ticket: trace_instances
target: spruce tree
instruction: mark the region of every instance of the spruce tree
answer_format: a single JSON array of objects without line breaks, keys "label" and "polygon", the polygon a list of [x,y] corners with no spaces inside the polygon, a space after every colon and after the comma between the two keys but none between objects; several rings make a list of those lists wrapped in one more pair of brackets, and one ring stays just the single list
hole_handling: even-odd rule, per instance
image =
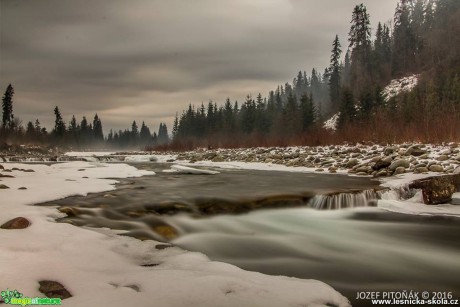
[{"label": "spruce tree", "polygon": [[29,141],[34,140],[34,139],[36,135],[35,128],[32,122],[30,120],[27,124],[26,129],[26,137]]},{"label": "spruce tree", "polygon": [[300,108],[302,124],[302,131],[305,132],[311,127],[312,127],[315,121],[316,114],[316,110],[314,105],[312,95],[308,96],[307,94],[303,94],[301,97],[300,102]]},{"label": "spruce tree", "polygon": [[179,127],[179,121],[177,111],[175,117],[175,119],[174,120],[172,133],[173,137],[173,139],[176,139],[178,135]]},{"label": "spruce tree", "polygon": [[354,121],[356,117],[356,111],[353,94],[351,90],[345,87],[342,91],[342,95],[340,112],[340,116],[338,125],[339,127],[343,127],[346,123],[353,122],[355,122]]},{"label": "spruce tree", "polygon": [[9,84],[6,90],[2,99],[2,109],[3,113],[2,118],[2,125],[3,129],[8,129],[12,128],[13,124],[14,117],[13,114],[13,101],[14,89],[11,84]]},{"label": "spruce tree", "polygon": [[103,141],[104,138],[103,133],[102,123],[99,117],[96,112],[93,121],[93,136],[96,141]]},{"label": "spruce tree", "polygon": [[349,34],[349,47],[351,50],[351,62],[350,83],[357,93],[359,88],[364,88],[370,86],[372,80],[370,60],[371,48],[371,40],[370,19],[366,7],[362,4],[355,6],[353,11],[350,31]]},{"label": "spruce tree", "polygon": [[77,131],[77,124],[76,120],[75,115],[73,115],[68,127],[69,132],[74,133],[78,132]]},{"label": "spruce tree", "polygon": [[341,54],[342,50],[341,49],[341,45],[337,34],[332,45],[333,46],[330,60],[329,75],[329,93],[332,109],[334,112],[338,110],[340,103],[340,89],[341,85],[340,82],[341,78],[340,59]]},{"label": "spruce tree", "polygon": [[151,136],[150,129],[146,126],[144,121],[143,121],[141,126],[140,133],[139,135],[141,144],[146,145],[151,141]]},{"label": "spruce tree", "polygon": [[59,137],[60,138],[64,136],[66,129],[65,124],[62,117],[58,107],[57,105],[54,109],[55,119],[55,124],[53,132],[55,136]]}]

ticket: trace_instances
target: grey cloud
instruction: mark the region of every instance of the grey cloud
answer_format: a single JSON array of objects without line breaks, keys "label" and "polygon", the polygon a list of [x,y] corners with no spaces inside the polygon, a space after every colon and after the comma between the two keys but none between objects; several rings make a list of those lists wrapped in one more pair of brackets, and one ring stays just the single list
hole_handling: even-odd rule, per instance
[{"label": "grey cloud", "polygon": [[[339,35],[345,47],[352,7],[357,3],[350,0],[229,0],[225,1],[205,0],[132,1],[110,0],[0,0],[1,9],[0,80],[1,90],[10,82],[16,87],[15,114],[25,121],[39,117],[49,127],[52,123],[52,107],[59,105],[64,115],[69,117],[73,114],[91,117],[96,112],[101,115],[105,127],[124,128],[134,119],[151,123],[156,129],[160,120],[167,121],[170,126],[175,112],[186,108],[189,103],[199,104],[211,100],[222,102],[227,96],[241,101],[247,93],[265,93],[279,84],[292,80],[298,70],[322,69],[328,64],[330,46],[335,34]],[[365,0],[373,22],[391,19],[396,1]]]}]

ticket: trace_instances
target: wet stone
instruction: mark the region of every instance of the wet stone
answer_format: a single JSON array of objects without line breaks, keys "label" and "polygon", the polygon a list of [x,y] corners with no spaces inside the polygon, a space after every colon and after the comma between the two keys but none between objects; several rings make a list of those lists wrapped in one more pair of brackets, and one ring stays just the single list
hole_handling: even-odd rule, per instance
[{"label": "wet stone", "polygon": [[23,217],[17,217],[7,222],[0,226],[1,229],[24,229],[30,226],[30,221]]},{"label": "wet stone", "polygon": [[452,198],[453,193],[456,191],[456,180],[455,176],[438,176],[436,177],[432,177],[415,181],[409,185],[409,188],[414,189],[421,189],[423,197],[424,203],[432,205],[435,204],[439,204],[449,202]]},{"label": "wet stone", "polygon": [[68,298],[72,296],[68,290],[60,283],[55,281],[43,280],[38,282],[40,283],[39,291],[47,296],[47,297],[52,298],[59,298],[64,299]]}]

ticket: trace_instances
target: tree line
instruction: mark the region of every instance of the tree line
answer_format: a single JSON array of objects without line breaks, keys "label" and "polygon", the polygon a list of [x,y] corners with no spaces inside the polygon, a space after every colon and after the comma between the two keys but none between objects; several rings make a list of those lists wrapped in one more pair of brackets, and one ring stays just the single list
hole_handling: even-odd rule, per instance
[{"label": "tree line", "polygon": [[[460,23],[460,0],[400,0],[397,5],[392,23],[379,23],[374,32],[370,26],[370,17],[364,4],[356,5],[353,10],[346,44],[340,41],[337,35],[332,39],[330,61],[322,73],[314,67],[309,74],[300,70],[291,83],[287,82],[270,91],[265,98],[260,92],[255,98],[249,95],[241,103],[228,98],[219,105],[214,101],[196,106],[191,105],[175,117],[172,132],[172,146],[176,148],[192,148],[198,146],[235,146],[286,145],[304,143],[315,145],[346,141],[367,140],[378,142],[425,141],[434,142],[460,139],[460,57]],[[57,106],[54,111],[56,120],[54,129],[49,133],[41,127],[39,121],[28,122],[24,130],[19,119],[14,117],[12,107],[13,87],[9,85],[3,98],[0,137],[5,138],[12,135],[19,139],[58,143],[85,147],[100,143],[120,147],[132,147],[166,145],[170,142],[166,124],[160,124],[159,131],[152,134],[144,122],[139,129],[137,122],[133,122],[130,129],[112,131],[104,138],[101,119],[96,115],[91,123],[84,117],[78,124],[74,116],[66,125]],[[390,99],[383,97],[382,90],[392,79],[418,74],[418,84],[412,91],[402,93]],[[323,121],[335,114],[339,115],[338,130],[333,132],[323,129]]]},{"label": "tree line", "polygon": [[[355,141],[357,136],[378,141],[403,141],[404,137],[422,139],[429,141],[460,139],[460,40],[459,36],[460,0],[400,0],[397,5],[392,23],[380,23],[372,36],[370,17],[364,4],[356,5],[353,10],[345,55],[342,60],[343,46],[337,34],[332,41],[330,63],[323,73],[314,68],[309,76],[305,71],[299,71],[293,81],[279,86],[265,97],[259,93],[255,99],[248,95],[241,105],[237,101],[231,102],[229,98],[219,106],[214,102],[196,107],[191,105],[180,114],[176,114],[173,130],[173,143],[190,147],[210,144],[217,146],[236,144],[242,139],[252,146],[268,143],[277,143],[281,139],[299,142],[306,140],[320,142],[320,138],[329,141]],[[391,80],[414,74],[419,74],[418,85],[413,91],[388,99],[382,96],[382,90]],[[340,111],[338,132],[333,136],[327,134],[321,127],[325,119]],[[443,125],[444,133],[434,132],[436,124]],[[387,125],[390,121],[396,128]]]},{"label": "tree line", "polygon": [[88,121],[85,115],[78,123],[74,114],[68,124],[65,123],[58,105],[54,109],[54,127],[50,133],[46,128],[41,126],[40,120],[36,119],[35,122],[29,121],[24,128],[20,119],[14,116],[13,111],[13,102],[14,90],[13,86],[9,83],[2,99],[2,124],[0,128],[0,141],[4,143],[9,142],[17,143],[40,144],[50,144],[58,146],[81,148],[92,148],[96,147],[103,148],[142,148],[161,145],[169,143],[169,138],[166,124],[160,122],[159,131],[151,134],[149,127],[143,121],[139,130],[136,120],[132,122],[131,129],[120,130],[115,132],[111,129],[106,138],[103,132],[103,127],[101,119],[96,112],[92,121]]}]

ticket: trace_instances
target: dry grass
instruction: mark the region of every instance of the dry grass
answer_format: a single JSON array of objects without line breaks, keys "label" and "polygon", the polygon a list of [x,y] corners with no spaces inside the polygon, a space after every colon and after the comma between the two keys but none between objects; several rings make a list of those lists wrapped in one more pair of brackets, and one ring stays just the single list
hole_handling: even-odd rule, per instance
[{"label": "dry grass", "polygon": [[389,116],[383,112],[376,114],[373,121],[365,123],[357,123],[349,124],[335,132],[318,127],[314,127],[309,132],[291,136],[254,134],[214,135],[204,138],[190,138],[183,140],[176,140],[167,145],[156,146],[147,150],[153,150],[166,151],[170,150],[177,151],[185,151],[197,148],[238,148],[261,147],[283,147],[299,145],[312,146],[333,145],[347,143],[351,144],[358,143],[389,144],[411,142],[433,143],[452,142],[460,142],[460,112],[454,109],[437,113],[437,117],[427,116],[426,112],[416,110],[415,118],[409,123],[405,122],[402,116]]}]

